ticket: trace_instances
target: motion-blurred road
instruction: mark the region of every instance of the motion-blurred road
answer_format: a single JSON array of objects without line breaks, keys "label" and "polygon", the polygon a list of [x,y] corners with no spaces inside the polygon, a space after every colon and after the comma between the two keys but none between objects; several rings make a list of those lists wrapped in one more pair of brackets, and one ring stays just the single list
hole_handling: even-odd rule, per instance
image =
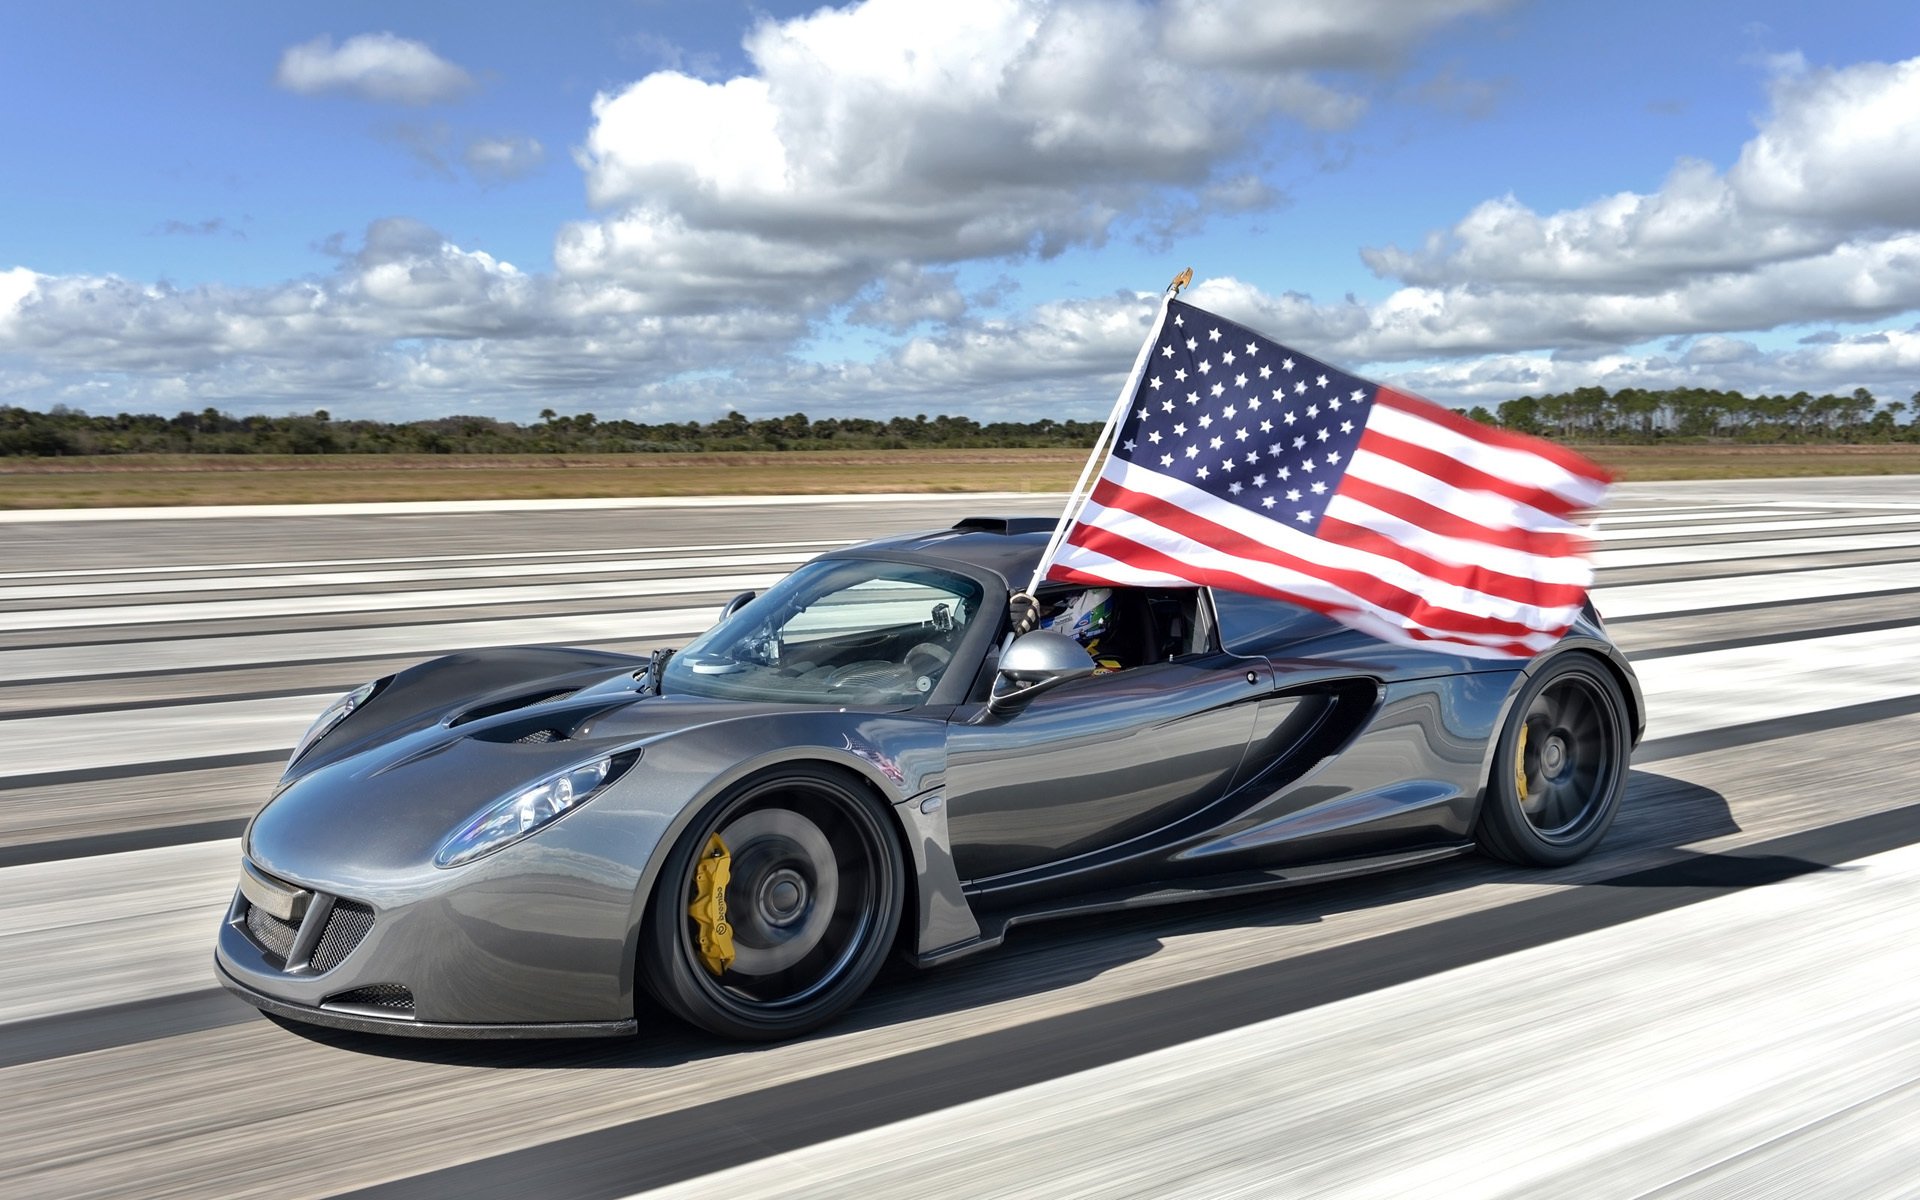
[{"label": "motion-blurred road", "polygon": [[550,641],[642,651],[685,642],[733,592],[763,587],[806,557],[848,541],[983,513],[1052,512],[1058,498],[908,499],[97,520],[0,513],[0,1197],[622,1196],[656,1190],[687,1196],[1920,1196],[1920,566],[1920,485],[1894,479],[1636,485],[1620,489],[1602,529],[1600,608],[1641,671],[1652,719],[1620,821],[1598,855],[1568,871],[1522,871],[1475,859],[1290,893],[1020,929],[1002,951],[934,972],[889,975],[847,1020],[799,1044],[739,1050],[643,1012],[641,1037],[617,1042],[458,1045],[372,1038],[280,1027],[214,988],[211,941],[237,876],[239,828],[264,799],[294,738],[330,696],[414,660],[463,647]]}]

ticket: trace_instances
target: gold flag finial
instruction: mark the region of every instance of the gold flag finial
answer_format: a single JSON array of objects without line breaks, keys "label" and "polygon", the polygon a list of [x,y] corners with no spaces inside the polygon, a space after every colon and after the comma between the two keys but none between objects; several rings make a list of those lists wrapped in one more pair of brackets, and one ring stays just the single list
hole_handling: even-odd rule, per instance
[{"label": "gold flag finial", "polygon": [[1169,291],[1177,296],[1181,290],[1191,282],[1193,274],[1192,267],[1187,267],[1170,284]]}]

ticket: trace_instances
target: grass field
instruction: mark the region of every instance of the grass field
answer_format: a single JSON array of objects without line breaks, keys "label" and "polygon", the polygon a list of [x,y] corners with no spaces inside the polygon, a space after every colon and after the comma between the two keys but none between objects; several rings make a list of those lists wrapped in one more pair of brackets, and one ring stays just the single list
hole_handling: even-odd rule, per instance
[{"label": "grass field", "polygon": [[[1085,458],[1077,452],[1052,450],[933,451],[769,454],[513,456],[136,456],[0,460],[0,508],[101,507],[472,499],[971,491],[1060,492],[1070,488]],[[1629,480],[1647,480],[1920,474],[1920,444],[1864,446],[1598,446],[1585,451]]]}]

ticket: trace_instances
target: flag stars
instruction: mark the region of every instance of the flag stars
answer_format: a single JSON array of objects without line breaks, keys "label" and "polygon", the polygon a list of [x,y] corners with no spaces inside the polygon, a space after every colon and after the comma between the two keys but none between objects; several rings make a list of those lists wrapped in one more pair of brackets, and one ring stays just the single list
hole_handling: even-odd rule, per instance
[{"label": "flag stars", "polygon": [[1224,443],[1222,438],[1217,436],[1210,439],[1209,446],[1212,449],[1217,450],[1221,449]]},{"label": "flag stars", "polygon": [[1222,352],[1222,361],[1228,365],[1232,365],[1235,361],[1235,355],[1230,349]]},{"label": "flag stars", "polygon": [[1282,417],[1285,423],[1290,426],[1296,423],[1297,418],[1294,412],[1290,410],[1286,410],[1282,412]]},{"label": "flag stars", "polygon": [[1204,480],[1209,478],[1209,469],[1205,465],[1198,467],[1195,473],[1197,478]]},{"label": "flag stars", "polygon": [[1208,413],[1203,413],[1198,422],[1199,426],[1204,429],[1210,428],[1213,422],[1213,417]]},{"label": "flag stars", "polygon": [[1281,365],[1284,371],[1291,372],[1294,368],[1295,364],[1293,358],[1284,358]]},{"label": "flag stars", "polygon": [[1174,457],[1170,454],[1163,454],[1160,461],[1163,468],[1172,466],[1174,462]]},{"label": "flag stars", "polygon": [[1300,464],[1300,469],[1307,474],[1311,474],[1316,470],[1314,460],[1310,458],[1304,458]]},{"label": "flag stars", "polygon": [[1272,433],[1272,422],[1266,419],[1262,419],[1259,424],[1258,429],[1264,434]]},{"label": "flag stars", "polygon": [[1271,509],[1275,506],[1276,502],[1275,498],[1271,496],[1267,496],[1262,499],[1262,508]]},{"label": "flag stars", "polygon": [[1229,494],[1237,496],[1244,490],[1242,485],[1236,481],[1229,485]]},{"label": "flag stars", "polygon": [[1259,456],[1257,451],[1249,451],[1245,457],[1245,461],[1250,465],[1257,463]]},{"label": "flag stars", "polygon": [[1236,375],[1234,383],[1236,387],[1244,389],[1248,381],[1248,377],[1244,373]]},{"label": "flag stars", "polygon": [[1173,427],[1173,431],[1176,436],[1183,437],[1187,434],[1187,426],[1181,422],[1177,422]]},{"label": "flag stars", "polygon": [[1196,458],[1199,452],[1199,447],[1189,445],[1185,450],[1185,454],[1186,458],[1191,459]]},{"label": "flag stars", "polygon": [[1304,380],[1296,382],[1294,390],[1296,394],[1304,394],[1307,390],[1308,385]]},{"label": "flag stars", "polygon": [[1132,439],[1128,439],[1124,444],[1124,450],[1130,454],[1136,449],[1136,441]]},{"label": "flag stars", "polygon": [[1309,405],[1305,410],[1306,416],[1311,419],[1319,417],[1320,410],[1316,405]]},{"label": "flag stars", "polygon": [[1262,380],[1270,379],[1272,372],[1272,367],[1263,364],[1260,368],[1258,374]]},{"label": "flag stars", "polygon": [[1307,524],[1311,522],[1312,516],[1311,512],[1305,509],[1297,511],[1296,518],[1300,523]]},{"label": "flag stars", "polygon": [[1211,389],[1211,395],[1217,399],[1225,392],[1225,385],[1222,383],[1215,383]]},{"label": "flag stars", "polygon": [[1174,374],[1175,381],[1183,382],[1187,379],[1187,374],[1184,368],[1177,368]]},{"label": "flag stars", "polygon": [[1218,328],[1214,328],[1209,331],[1209,340],[1213,342],[1218,342],[1221,338],[1221,333]]},{"label": "flag stars", "polygon": [[1162,412],[1170,413],[1174,411],[1174,402],[1170,398],[1162,402]]},{"label": "flag stars", "polygon": [[1157,445],[1161,442],[1162,436],[1157,430],[1148,432],[1148,440],[1152,443]]},{"label": "flag stars", "polygon": [[1271,394],[1270,399],[1277,403],[1284,403],[1286,397],[1284,387],[1274,389]]},{"label": "flag stars", "polygon": [[1172,343],[1167,343],[1162,346],[1161,351],[1162,357],[1170,358],[1174,353],[1174,349]]},{"label": "flag stars", "polygon": [[1341,455],[1339,451],[1331,451],[1326,456],[1326,462],[1331,465],[1336,464],[1340,461]]},{"label": "flag stars", "polygon": [[1198,343],[1196,339],[1188,338],[1185,343],[1186,349],[1190,352],[1197,349]]},{"label": "flag stars", "polygon": [[1222,460],[1221,467],[1222,471],[1230,474],[1235,470],[1236,464],[1235,460],[1229,457]]},{"label": "flag stars", "polygon": [[1248,438],[1248,431],[1244,428],[1236,428],[1234,435],[1236,441],[1245,442]]},{"label": "flag stars", "polygon": [[1149,409],[1144,406],[1136,410],[1136,417],[1144,422],[1149,416]]},{"label": "flag stars", "polygon": [[1324,389],[1328,386],[1329,381],[1327,376],[1323,374],[1317,377],[1316,382],[1317,386]]},{"label": "flag stars", "polygon": [[1222,415],[1225,419],[1232,420],[1237,414],[1237,409],[1234,405],[1230,404],[1223,408]]},{"label": "flag stars", "polygon": [[1342,434],[1351,434],[1354,428],[1351,421],[1343,421],[1340,426]]},{"label": "flag stars", "polygon": [[1262,405],[1258,395],[1250,395],[1246,401],[1246,405],[1249,411],[1258,411]]},{"label": "flag stars", "polygon": [[1263,472],[1255,476],[1252,481],[1252,486],[1256,488],[1264,488],[1267,483],[1267,477]]},{"label": "flag stars", "polygon": [[1276,472],[1276,477],[1281,481],[1289,481],[1291,474],[1290,469],[1282,465]]},{"label": "flag stars", "polygon": [[1160,389],[1163,385],[1162,377],[1156,376],[1150,379],[1149,384],[1150,388],[1154,390]]},{"label": "flag stars", "polygon": [[1310,490],[1316,495],[1321,495],[1325,493],[1327,485],[1321,481],[1316,481],[1311,486]]},{"label": "flag stars", "polygon": [[1359,403],[1363,401],[1365,393],[1363,389],[1356,389],[1350,393],[1349,399],[1355,403]]},{"label": "flag stars", "polygon": [[1292,445],[1294,449],[1302,449],[1306,444],[1306,440],[1304,436],[1296,436],[1293,440]]},{"label": "flag stars", "polygon": [[1210,361],[1203,360],[1197,365],[1196,370],[1203,375],[1210,373],[1212,368]]},{"label": "flag stars", "polygon": [[1176,314],[1173,321],[1176,326],[1184,326],[1184,319],[1182,315]]},{"label": "flag stars", "polygon": [[1316,434],[1317,440],[1324,442],[1330,439],[1330,431],[1324,427],[1317,430]]},{"label": "flag stars", "polygon": [[1186,403],[1190,406],[1198,405],[1199,400],[1199,395],[1197,391],[1189,391],[1185,397]]},{"label": "flag stars", "polygon": [[1270,457],[1280,457],[1284,452],[1283,444],[1275,443],[1268,447],[1268,453]]},{"label": "flag stars", "polygon": [[1290,503],[1298,503],[1301,497],[1301,492],[1297,489],[1289,489],[1285,494],[1285,499]]},{"label": "flag stars", "polygon": [[1337,397],[1332,397],[1327,402],[1327,406],[1330,411],[1339,411],[1341,408],[1341,400]]}]

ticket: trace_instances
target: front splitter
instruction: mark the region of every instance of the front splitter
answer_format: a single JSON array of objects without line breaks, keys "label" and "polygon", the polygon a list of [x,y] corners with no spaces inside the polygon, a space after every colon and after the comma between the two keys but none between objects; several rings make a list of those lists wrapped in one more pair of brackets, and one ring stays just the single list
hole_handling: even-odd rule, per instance
[{"label": "front splitter", "polygon": [[456,1039],[549,1039],[632,1036],[638,1032],[636,1019],[595,1022],[486,1023],[427,1022],[398,1018],[387,1018],[291,1003],[258,991],[237,980],[216,960],[216,977],[222,986],[249,1004],[269,1014],[295,1021],[358,1032],[406,1037]]}]

